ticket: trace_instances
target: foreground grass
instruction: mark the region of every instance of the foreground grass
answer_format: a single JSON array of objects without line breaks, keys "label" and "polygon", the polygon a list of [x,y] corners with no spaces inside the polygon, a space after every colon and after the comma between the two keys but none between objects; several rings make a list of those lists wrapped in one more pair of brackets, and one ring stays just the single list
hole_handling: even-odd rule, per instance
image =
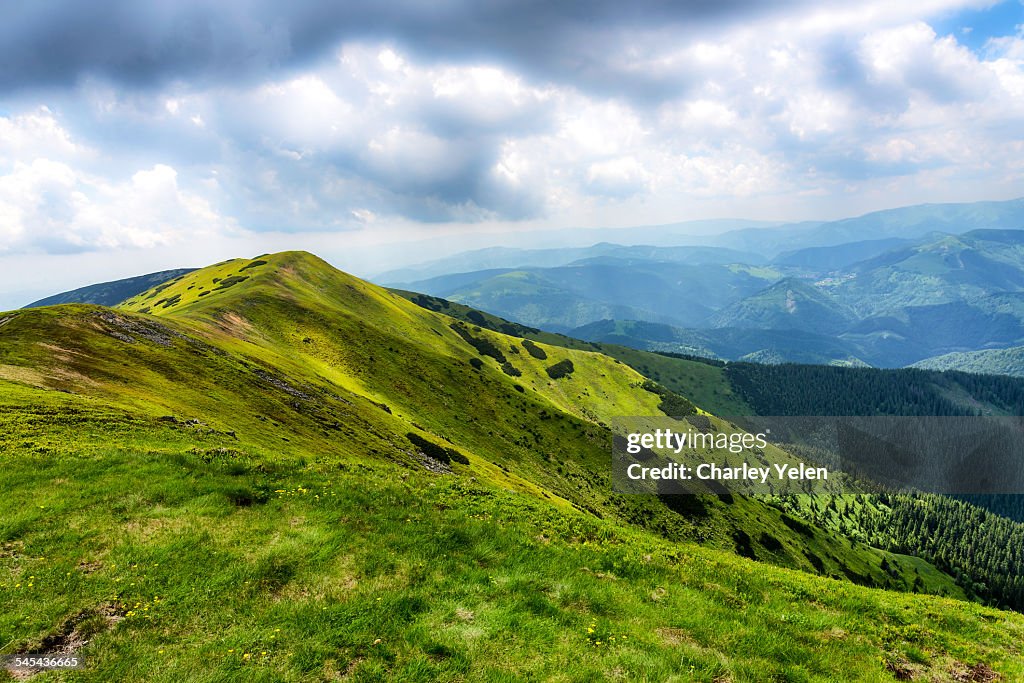
[{"label": "foreground grass", "polygon": [[156,438],[143,449],[98,450],[85,457],[5,451],[0,480],[5,495],[0,503],[0,639],[3,653],[30,651],[76,616],[89,641],[80,652],[90,662],[86,670],[62,674],[70,680],[225,681],[412,680],[627,680],[734,681],[893,680],[894,672],[911,672],[931,680],[956,680],[973,666],[990,666],[1012,681],[1023,677],[1024,618],[962,602],[874,590],[770,567],[695,546],[679,546],[463,479],[368,462],[312,466],[296,461],[183,451]]}]

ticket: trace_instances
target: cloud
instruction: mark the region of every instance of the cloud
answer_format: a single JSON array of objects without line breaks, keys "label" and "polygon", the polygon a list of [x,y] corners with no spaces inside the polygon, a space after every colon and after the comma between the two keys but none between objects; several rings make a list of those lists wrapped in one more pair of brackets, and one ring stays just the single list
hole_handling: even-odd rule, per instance
[{"label": "cloud", "polygon": [[14,161],[37,156],[60,157],[80,156],[93,153],[84,147],[72,141],[69,133],[59,123],[47,107],[43,106],[35,110],[11,117],[0,117],[0,163],[10,163]]},{"label": "cloud", "polygon": [[922,186],[939,195],[987,185],[1007,193],[1021,177],[1020,150],[1024,135],[1024,39],[1019,32],[992,38],[977,52],[934,29],[929,17],[984,3],[934,0],[922,3],[601,2],[582,4],[533,2],[340,4],[181,0],[142,4],[110,0],[89,5],[53,1],[20,5],[0,28],[0,92],[6,92],[0,124],[0,249],[64,251],[165,246],[198,235],[245,229],[267,233],[385,233],[398,225],[455,225],[580,224],[618,220],[652,223],[701,216],[802,206],[812,196],[831,212],[856,205],[858,194],[889,205],[920,196]]},{"label": "cloud", "polygon": [[83,76],[100,76],[132,86],[153,85],[183,79],[204,82],[257,78],[276,68],[299,68],[324,55],[342,41],[398,41],[419,57],[462,62],[497,59],[544,79],[573,77],[598,88],[607,86],[612,71],[621,85],[639,87],[649,79],[629,61],[609,71],[607,55],[621,54],[623,32],[642,33],[671,28],[677,36],[690,35],[723,22],[745,21],[801,3],[763,3],[752,0],[695,0],[684,3],[650,0],[627,3],[609,0],[581,3],[499,0],[483,3],[407,0],[385,3],[325,3],[309,0],[282,3],[269,0],[225,0],[211,4],[202,0],[159,0],[143,5],[127,0],[101,0],[86,4],[72,0],[43,0],[7,8],[0,35],[0,90],[43,85],[70,85]]},{"label": "cloud", "polygon": [[160,164],[137,172],[126,181],[115,184],[77,171],[65,163],[39,158],[29,164],[17,163],[9,173],[0,176],[0,253],[39,251],[62,253],[129,247],[148,248],[197,240],[206,235],[236,232],[233,222],[218,215],[208,202],[197,194],[184,191],[178,186],[176,170]]},{"label": "cloud", "polygon": [[628,156],[623,158],[593,163],[587,170],[587,190],[595,194],[613,198],[622,198],[631,196],[640,192],[645,188],[650,176],[636,158]]}]

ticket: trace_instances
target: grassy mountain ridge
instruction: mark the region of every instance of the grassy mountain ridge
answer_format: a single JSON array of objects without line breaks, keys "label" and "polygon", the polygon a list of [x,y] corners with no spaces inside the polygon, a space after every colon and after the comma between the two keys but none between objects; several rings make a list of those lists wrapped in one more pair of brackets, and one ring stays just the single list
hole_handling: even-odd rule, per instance
[{"label": "grassy mountain ridge", "polygon": [[[698,505],[680,515],[654,499],[613,497],[604,489],[608,433],[599,423],[618,413],[657,414],[660,397],[642,388],[644,377],[603,354],[534,342],[546,357],[538,359],[519,339],[457,321],[336,271],[310,255],[295,252],[221,263],[132,298],[119,310],[90,306],[58,306],[4,314],[0,333],[0,401],[5,407],[3,541],[0,633],[10,652],[88,626],[93,665],[84,678],[321,680],[345,674],[355,678],[498,679],[517,673],[572,679],[622,674],[635,679],[759,680],[765,671],[790,678],[884,680],[909,667],[947,681],[978,666],[1018,674],[1020,618],[951,600],[873,591],[741,560],[713,548],[743,544],[762,559],[843,576],[842,567],[871,583],[907,587],[882,566],[896,564],[896,574],[924,573],[934,589],[959,594],[947,576],[924,572],[922,563],[837,539],[812,527],[796,532],[779,510],[751,501],[688,500]],[[921,624],[941,639],[922,645],[906,624]],[[571,359],[570,376],[552,380],[546,368]]]},{"label": "grassy mountain ridge", "polygon": [[161,271],[145,275],[91,285],[44,298],[27,305],[25,308],[37,307],[69,303],[89,303],[108,306],[113,306],[128,298],[157,285],[187,273],[194,269],[184,268]]}]

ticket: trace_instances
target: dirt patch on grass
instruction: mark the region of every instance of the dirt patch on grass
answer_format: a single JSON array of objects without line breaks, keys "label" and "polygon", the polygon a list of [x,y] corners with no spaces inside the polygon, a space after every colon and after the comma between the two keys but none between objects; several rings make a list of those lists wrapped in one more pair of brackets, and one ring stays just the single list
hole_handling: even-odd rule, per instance
[{"label": "dirt patch on grass", "polygon": [[7,558],[16,559],[24,557],[24,545],[23,541],[12,541],[0,543],[0,558]]},{"label": "dirt patch on grass", "polygon": [[969,666],[957,661],[951,671],[952,679],[958,683],[990,683],[1002,680],[1002,676],[996,672],[986,664],[980,663]]},{"label": "dirt patch on grass", "polygon": [[29,368],[18,366],[0,364],[0,379],[21,383],[36,387],[44,387],[46,384],[46,377],[41,373],[35,370]]},{"label": "dirt patch on grass", "polygon": [[103,568],[103,563],[98,561],[90,561],[82,560],[77,565],[78,570],[86,574],[94,573]]},{"label": "dirt patch on grass", "polygon": [[897,681],[912,681],[917,680],[925,671],[925,667],[921,665],[913,663],[901,656],[891,656],[885,659],[885,667],[893,676]]},{"label": "dirt patch on grass", "polygon": [[664,644],[671,646],[677,646],[684,645],[697,646],[696,642],[691,636],[681,629],[677,628],[664,627],[656,630],[657,634]]},{"label": "dirt patch on grass", "polygon": [[187,525],[186,521],[176,518],[158,517],[135,518],[127,522],[123,527],[125,535],[130,536],[135,542],[147,542],[164,535],[180,533]]},{"label": "dirt patch on grass", "polygon": [[94,326],[101,331],[126,343],[135,344],[140,338],[164,347],[171,347],[174,338],[181,338],[182,335],[163,325],[150,320],[143,320],[118,314],[111,311],[104,311],[96,314]]},{"label": "dirt patch on grass", "polygon": [[251,335],[254,329],[252,324],[244,317],[234,312],[226,312],[217,319],[218,325],[223,331],[236,338],[243,339]]},{"label": "dirt patch on grass", "polygon": [[[52,632],[37,643],[31,644],[15,653],[21,655],[34,654],[57,658],[74,656],[96,636],[113,628],[125,618],[126,610],[118,603],[104,603],[95,608],[82,611],[66,619]],[[9,666],[8,671],[16,681],[27,680],[44,671],[43,669],[16,669]]]}]

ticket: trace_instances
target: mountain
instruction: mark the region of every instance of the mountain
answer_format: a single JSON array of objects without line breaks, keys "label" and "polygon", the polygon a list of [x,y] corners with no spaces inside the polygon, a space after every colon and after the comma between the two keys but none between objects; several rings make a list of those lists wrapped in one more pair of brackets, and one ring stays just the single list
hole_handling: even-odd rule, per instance
[{"label": "mountain", "polygon": [[189,273],[195,269],[173,269],[104,283],[91,285],[51,296],[34,302],[24,307],[28,308],[71,303],[85,303],[112,306],[128,298],[157,285]]},{"label": "mountain", "polygon": [[860,347],[831,336],[795,329],[785,330],[746,328],[688,329],[662,324],[628,320],[602,320],[579,327],[571,331],[571,335],[591,342],[619,344],[645,350],[689,354],[711,358],[772,363],[789,362],[819,364],[862,365],[866,363],[858,356],[863,352]]},{"label": "mountain", "polygon": [[[317,678],[475,680],[524,675],[535,677],[666,679],[705,671],[708,678],[883,678],[906,670],[946,681],[970,671],[1024,674],[1016,652],[1024,618],[961,600],[968,592],[927,561],[870,547],[765,501],[735,496],[627,496],[610,493],[607,460],[612,416],[664,414],[662,404],[690,405],[606,354],[532,342],[457,320],[336,270],[308,253],[286,253],[222,262],[135,295],[118,307],[60,305],[0,314],[0,423],[3,427],[0,515],[1,625],[6,654],[58,650],[88,657],[81,680],[302,679]],[[927,656],[901,629],[908,622],[930,633]],[[884,510],[864,501],[857,514],[882,515]],[[738,647],[736,633],[758,635]]]},{"label": "mountain", "polygon": [[620,260],[645,260],[663,261],[691,265],[742,263],[762,265],[766,260],[756,254],[717,247],[685,246],[654,246],[646,245],[626,246],[604,242],[587,247],[534,249],[524,249],[497,247],[464,252],[416,266],[390,271],[377,275],[373,280],[387,285],[404,286],[416,281],[457,273],[505,268],[514,269],[533,267],[557,267],[600,257],[607,257]]},{"label": "mountain", "polygon": [[[551,280],[542,272],[515,270],[511,271],[483,271],[479,280],[465,273],[439,278],[412,286],[434,295],[446,297],[458,302],[463,302],[504,315],[528,325],[541,325],[554,331],[566,331],[594,319],[625,317],[652,320],[666,320],[663,316],[652,310],[603,300],[581,294],[578,288]],[[708,310],[697,306],[696,315],[702,318]],[[615,299],[621,301],[628,298],[623,293]]]},{"label": "mountain", "polygon": [[915,363],[910,367],[943,371],[952,370],[975,373],[1024,377],[1024,346],[1018,346],[1009,348],[950,353],[932,357]]},{"label": "mountain", "polygon": [[729,305],[709,318],[709,325],[716,328],[727,327],[747,329],[800,330],[826,335],[837,334],[847,328],[856,318],[854,312],[811,284],[796,278],[784,278],[755,294]]},{"label": "mountain", "polygon": [[835,246],[811,247],[783,252],[771,260],[771,265],[781,268],[793,268],[805,272],[822,275],[841,270],[859,262],[875,257],[898,248],[912,244],[915,240],[900,238],[888,238],[876,240],[866,240],[844,243]]},{"label": "mountain", "polygon": [[795,250],[887,239],[917,239],[934,232],[950,233],[955,235],[979,229],[1024,229],[1024,197],[1012,200],[965,203],[926,204],[872,212],[864,215],[835,221],[764,228],[748,228],[731,231],[710,239],[704,243],[763,254],[773,257]]},{"label": "mountain", "polygon": [[732,264],[693,266],[675,262],[603,257],[582,261],[562,267],[480,271],[475,273],[460,273],[402,285],[401,289],[416,291],[462,303],[529,325],[562,332],[603,319],[632,319],[698,327],[717,308],[761,289],[780,274],[768,268]]},{"label": "mountain", "polygon": [[960,235],[943,235],[929,242],[893,250],[854,265],[849,270],[850,277],[842,279],[832,290],[836,297],[847,302],[863,315],[872,315],[903,307],[940,304],[968,300],[999,292],[1015,292],[1024,290],[1024,230],[976,230]]}]

